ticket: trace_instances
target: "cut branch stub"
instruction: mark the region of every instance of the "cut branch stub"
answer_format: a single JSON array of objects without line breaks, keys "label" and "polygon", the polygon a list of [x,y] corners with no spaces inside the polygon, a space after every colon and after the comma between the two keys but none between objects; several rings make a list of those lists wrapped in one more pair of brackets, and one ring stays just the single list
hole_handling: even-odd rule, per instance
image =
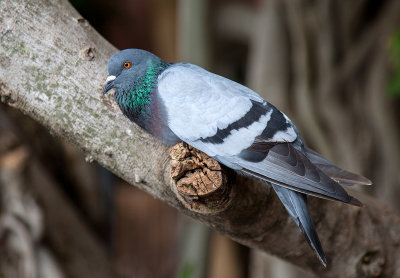
[{"label": "cut branch stub", "polygon": [[171,178],[175,181],[176,189],[183,204],[190,209],[204,213],[207,212],[217,212],[223,210],[227,206],[231,189],[228,185],[226,172],[217,161],[204,153],[186,144],[180,143],[172,147],[169,152],[171,159]]}]

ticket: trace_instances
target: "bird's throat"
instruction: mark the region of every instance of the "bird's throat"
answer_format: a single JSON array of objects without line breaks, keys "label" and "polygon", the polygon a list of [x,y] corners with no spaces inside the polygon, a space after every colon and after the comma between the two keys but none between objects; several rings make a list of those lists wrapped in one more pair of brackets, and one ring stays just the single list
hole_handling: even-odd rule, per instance
[{"label": "bird's throat", "polygon": [[157,84],[158,75],[166,68],[170,65],[160,60],[156,62],[154,61],[148,61],[147,69],[144,75],[135,80],[125,88],[116,92],[115,97],[121,109],[126,116],[132,120],[136,122],[141,118],[146,117],[146,114],[152,113],[149,110],[150,104],[154,96],[153,92],[156,84]]}]

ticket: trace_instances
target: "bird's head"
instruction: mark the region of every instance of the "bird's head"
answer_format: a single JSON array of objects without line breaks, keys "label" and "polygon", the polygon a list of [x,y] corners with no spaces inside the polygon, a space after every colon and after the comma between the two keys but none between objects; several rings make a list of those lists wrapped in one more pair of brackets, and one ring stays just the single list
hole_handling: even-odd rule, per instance
[{"label": "bird's head", "polygon": [[123,89],[131,87],[137,80],[145,76],[149,66],[149,64],[153,64],[161,61],[158,57],[151,53],[147,51],[139,49],[127,49],[119,52],[115,54],[109,59],[108,66],[108,76],[105,84],[103,88],[103,94],[105,94],[113,88],[119,89],[119,88]]}]

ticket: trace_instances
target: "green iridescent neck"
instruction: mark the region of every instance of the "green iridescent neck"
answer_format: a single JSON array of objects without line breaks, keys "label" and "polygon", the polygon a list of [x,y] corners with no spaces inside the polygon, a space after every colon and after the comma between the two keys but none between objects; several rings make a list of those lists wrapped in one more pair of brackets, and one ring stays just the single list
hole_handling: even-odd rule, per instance
[{"label": "green iridescent neck", "polygon": [[157,81],[159,73],[165,69],[169,64],[160,60],[159,61],[149,60],[147,63],[147,68],[146,72],[144,76],[139,78],[129,86],[122,91],[116,94],[116,98],[121,108],[125,114],[129,114],[128,116],[134,117],[143,112],[149,105],[151,101],[153,89]]}]

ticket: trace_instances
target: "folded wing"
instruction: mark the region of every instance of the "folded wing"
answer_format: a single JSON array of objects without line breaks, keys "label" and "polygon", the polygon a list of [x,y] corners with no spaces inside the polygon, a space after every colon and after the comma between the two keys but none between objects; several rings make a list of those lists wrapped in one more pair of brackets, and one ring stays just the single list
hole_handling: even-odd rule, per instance
[{"label": "folded wing", "polygon": [[370,180],[362,176],[342,169],[331,162],[324,158],[316,152],[309,148],[305,146],[305,151],[307,156],[310,160],[310,161],[327,175],[331,178],[336,181],[342,185],[352,186],[353,185],[371,185],[372,183]]},{"label": "folded wing", "polygon": [[[242,168],[243,172],[269,182],[300,192],[318,197],[340,201],[361,207],[361,203],[358,200],[351,196],[336,182],[329,177],[321,170],[312,163],[301,151],[297,149],[290,143],[276,143],[271,145],[265,153],[265,158],[260,161],[252,161],[248,158],[251,151],[247,151],[247,159],[243,159],[243,155],[238,157],[237,162]],[[259,150],[255,155],[260,152]]]},{"label": "folded wing", "polygon": [[370,183],[367,179],[343,170],[323,158],[316,153],[304,147],[296,128],[290,120],[281,112],[263,99],[253,91],[237,83],[190,64],[177,64],[170,67],[160,75],[158,83],[158,92],[165,106],[168,117],[168,126],[180,139],[214,157],[230,167],[269,182],[300,192],[324,198],[336,200],[355,205],[362,205],[359,201],[348,195],[338,182],[345,184],[366,184]]}]

